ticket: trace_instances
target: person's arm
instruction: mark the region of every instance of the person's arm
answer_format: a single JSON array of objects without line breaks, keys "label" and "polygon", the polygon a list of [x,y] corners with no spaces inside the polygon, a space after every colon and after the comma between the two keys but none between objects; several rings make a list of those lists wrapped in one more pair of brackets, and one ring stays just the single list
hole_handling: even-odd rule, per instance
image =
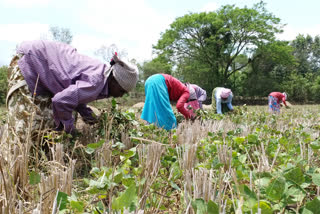
[{"label": "person's arm", "polygon": [[283,95],[282,100],[283,104],[287,107],[288,107],[286,103],[285,97]]},{"label": "person's arm", "polygon": [[206,91],[202,89],[199,87],[200,93],[199,92],[200,96],[198,97],[198,101],[201,102],[205,101],[207,97],[207,95]]},{"label": "person's arm", "polygon": [[76,108],[75,110],[80,114],[84,122],[88,124],[92,124],[96,122],[97,121],[97,117],[94,113],[91,108],[87,107],[87,105],[85,104],[79,104]]},{"label": "person's arm", "polygon": [[216,98],[216,106],[217,114],[222,114],[221,107],[221,100],[222,99]]},{"label": "person's arm", "polygon": [[228,98],[227,107],[230,108],[228,109],[232,111],[233,110],[232,101],[233,96],[231,93]]},{"label": "person's arm", "polygon": [[[98,78],[91,76],[91,81],[87,79],[88,81],[79,80],[74,84],[69,86],[69,87],[58,93],[52,98],[52,107],[56,126],[58,127],[62,124],[64,126],[64,130],[69,133],[75,128],[73,126],[74,120],[72,116],[72,111],[76,109],[80,104],[88,103],[96,99],[96,98],[101,91],[103,86],[103,78]],[[84,73],[84,77],[88,78]]]},{"label": "person's arm", "polygon": [[233,110],[233,107],[230,101],[228,104],[227,102],[227,108],[228,106],[229,110]]},{"label": "person's arm", "polygon": [[180,97],[177,102],[176,107],[179,112],[184,115],[185,118],[187,119],[191,118],[191,114],[184,106],[185,102],[186,104],[188,100],[190,95],[188,91],[186,90]]}]

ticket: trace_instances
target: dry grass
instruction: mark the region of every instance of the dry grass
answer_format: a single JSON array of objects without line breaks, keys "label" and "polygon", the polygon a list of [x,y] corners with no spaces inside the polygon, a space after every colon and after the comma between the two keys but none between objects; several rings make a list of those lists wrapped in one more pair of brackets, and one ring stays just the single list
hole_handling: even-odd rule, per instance
[{"label": "dry grass", "polygon": [[[176,146],[141,138],[133,138],[140,141],[137,151],[139,159],[139,164],[142,168],[139,180],[145,179],[145,183],[138,189],[139,212],[145,209],[146,201],[154,194],[160,196],[156,207],[145,211],[151,213],[160,213],[159,208],[165,200],[166,189],[161,192],[153,193],[149,191],[159,175],[161,164],[160,160],[168,147],[174,147],[177,152],[179,165],[183,173],[181,180],[182,196],[178,196],[179,203],[184,204],[184,213],[195,213],[190,202],[195,199],[200,198],[207,202],[211,200],[217,203],[221,213],[226,213],[227,198],[238,199],[238,204],[231,204],[237,212],[241,212],[242,202],[237,177],[231,163],[232,159],[232,147],[225,142],[216,145],[218,161],[224,166],[217,170],[207,169],[198,167],[197,149],[201,146],[201,139],[207,137],[209,132],[215,133],[221,131],[224,140],[228,132],[240,128],[244,137],[253,131],[251,124],[235,124],[227,117],[222,120],[201,121],[197,120],[193,122],[183,121],[176,130],[177,142]],[[30,151],[33,146],[31,140],[21,143],[13,144],[2,139],[0,153],[0,213],[56,213],[56,195],[58,190],[70,194],[74,188],[73,181],[76,161],[69,157],[63,144],[54,144],[47,160],[30,156]],[[105,166],[115,169],[120,160],[114,160],[112,154],[113,140],[110,136],[112,122],[114,118],[110,116],[108,124],[105,128],[106,137],[104,145],[96,152],[94,158],[98,167]],[[269,142],[261,142],[255,148],[261,155],[253,160],[249,154],[254,151],[246,151],[248,158],[248,163],[254,170],[259,172],[272,171],[276,163],[278,154],[282,148],[279,146],[273,158],[268,157],[265,151]],[[306,132],[311,131],[311,127],[318,122],[318,118],[305,119],[300,117],[292,117],[285,121],[279,121],[274,125],[270,119],[266,120],[265,125],[281,131],[287,130],[289,126],[295,126],[304,125]],[[301,141],[300,150],[300,156],[310,162],[317,159],[310,148]],[[314,115],[318,114],[319,109],[309,106],[296,106],[290,109],[281,109],[281,111],[301,111],[307,108]],[[41,182],[36,185],[29,184],[29,175],[31,169],[41,175]],[[133,144],[127,132],[122,132],[121,140],[127,149],[133,148]],[[90,127],[83,126],[83,130],[87,131],[82,140],[93,142],[98,141],[90,133]],[[268,110],[264,107],[254,107],[250,108],[251,113]],[[71,150],[72,151],[83,146],[81,142],[77,142]],[[319,132],[315,132],[310,134],[313,139],[319,138]],[[250,188],[254,188],[254,185],[250,178]],[[173,173],[171,170],[168,179],[169,181]],[[1,130],[2,136],[5,136],[6,132]],[[41,153],[39,150],[36,154]]]}]

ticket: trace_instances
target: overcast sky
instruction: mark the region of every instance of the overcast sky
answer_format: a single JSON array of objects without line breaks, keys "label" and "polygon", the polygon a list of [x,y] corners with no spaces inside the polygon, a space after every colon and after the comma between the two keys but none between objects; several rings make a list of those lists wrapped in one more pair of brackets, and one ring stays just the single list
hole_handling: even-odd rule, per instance
[{"label": "overcast sky", "polygon": [[[134,58],[140,62],[152,59],[152,45],[156,43],[160,36],[176,18],[191,12],[213,11],[227,4],[234,4],[239,7],[250,6],[260,1],[254,0],[117,0],[113,1],[107,0],[0,0],[0,65],[8,65],[17,44],[24,40],[40,39],[49,34],[49,30],[50,26],[56,26],[70,29],[74,36],[72,44],[81,53],[94,57],[94,51],[103,45],[108,46],[115,43],[120,49],[125,49],[128,53],[130,59]],[[320,15],[319,11],[320,5],[320,0],[265,0],[267,10],[280,18],[282,23],[287,25],[283,34],[278,37],[281,39],[292,40],[300,33],[305,35],[309,34],[313,36],[320,35]]]}]

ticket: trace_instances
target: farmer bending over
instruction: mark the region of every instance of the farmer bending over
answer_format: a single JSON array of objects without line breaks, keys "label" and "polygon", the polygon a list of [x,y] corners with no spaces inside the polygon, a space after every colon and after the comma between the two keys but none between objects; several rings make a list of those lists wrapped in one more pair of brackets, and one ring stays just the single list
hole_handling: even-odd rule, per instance
[{"label": "farmer bending over", "polygon": [[[145,85],[145,94],[146,98],[142,113],[141,118],[145,120],[149,123],[153,123],[159,127],[164,128],[168,130],[176,128],[177,124],[176,118],[173,111],[171,106],[170,101],[177,101],[176,107],[179,112],[184,115],[185,119],[194,119],[189,111],[184,106],[188,101],[192,100],[196,100],[196,96],[193,88],[191,87],[189,88],[184,84],[177,79],[170,75],[166,74],[156,74],[151,76],[146,80]],[[191,93],[195,96],[191,99],[189,89],[194,91]]]},{"label": "farmer bending over", "polygon": [[280,103],[283,103],[287,107],[288,107],[286,103],[287,97],[287,95],[284,91],[283,93],[279,92],[271,92],[268,97],[268,100],[269,112],[274,113],[280,113]]},{"label": "farmer bending over", "polygon": [[[218,87],[214,89],[212,93],[212,107],[214,108],[216,107],[217,114],[222,114],[222,112],[230,110],[231,111],[233,111],[232,101],[233,97],[233,93],[232,93],[231,89],[220,87]],[[226,105],[228,109],[224,108],[223,110],[223,104],[227,104]]]},{"label": "farmer bending over", "polygon": [[[68,45],[63,43],[41,40],[35,41],[28,41],[21,43],[17,49],[17,53],[13,58],[10,64],[8,79],[9,90],[7,96],[9,137],[19,136],[20,141],[27,139],[27,132],[30,128],[33,135],[35,131],[47,128],[54,128],[59,131],[64,130],[70,134],[74,129],[74,119],[72,116],[72,110],[78,111],[86,123],[94,123],[96,119],[92,110],[86,106],[89,102],[100,99],[111,97],[120,97],[134,88],[135,88],[138,78],[138,72],[136,68],[125,63],[114,55],[110,66],[99,61],[78,53],[76,49]],[[29,121],[33,121],[32,125]]]}]

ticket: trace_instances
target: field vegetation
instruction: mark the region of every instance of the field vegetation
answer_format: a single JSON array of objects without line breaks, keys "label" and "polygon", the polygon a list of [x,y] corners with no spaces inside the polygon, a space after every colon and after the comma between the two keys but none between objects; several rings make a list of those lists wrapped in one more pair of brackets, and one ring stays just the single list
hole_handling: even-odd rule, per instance
[{"label": "field vegetation", "polygon": [[[320,204],[320,174],[319,151],[320,147],[319,130],[320,107],[316,105],[303,105],[281,110],[281,114],[270,114],[265,106],[237,106],[232,114],[218,115],[209,110],[197,112],[200,118],[194,122],[180,121],[178,128],[170,132],[158,128],[153,125],[145,125],[139,118],[141,109],[120,109],[113,99],[109,107],[101,113],[99,123],[92,127],[78,123],[79,132],[76,136],[52,134],[43,137],[42,141],[49,144],[46,152],[42,146],[31,146],[28,141],[16,148],[15,154],[8,154],[7,150],[1,148],[0,183],[0,202],[2,213],[157,213],[316,213]],[[6,146],[6,142],[2,142],[2,146]],[[36,154],[37,158],[29,154]]]},{"label": "field vegetation", "polygon": [[[43,129],[36,142],[32,142],[29,137],[17,144],[7,141],[6,109],[0,106],[1,131],[0,158],[0,213],[30,213],[34,214],[79,213],[99,214],[104,213],[186,213],[190,214],[245,213],[251,214],[290,213],[320,213],[320,164],[319,160],[320,146],[320,105],[295,105],[288,109],[282,107],[281,114],[270,114],[265,106],[247,106],[242,103],[251,104],[255,103],[266,104],[268,94],[273,91],[287,92],[290,100],[295,104],[320,103],[320,37],[300,34],[292,41],[281,41],[277,39],[284,26],[278,18],[267,10],[262,0],[251,8],[226,5],[215,11],[198,13],[190,13],[178,18],[160,35],[160,39],[153,45],[154,59],[138,64],[140,79],[134,92],[116,101],[96,102],[92,104],[100,110],[98,123],[92,126],[84,124],[76,114],[78,132],[72,135]],[[183,81],[197,84],[207,91],[209,104],[213,88],[223,86],[231,88],[234,94],[235,111],[224,115],[217,115],[210,107],[198,112],[198,119],[193,122],[183,120],[182,115],[176,113],[179,124],[178,128],[169,132],[147,124],[140,119],[141,107],[131,108],[136,103],[144,100],[144,83],[148,77],[157,73],[168,73]],[[52,27],[50,31],[54,40],[71,44],[73,36],[69,29]],[[8,65],[0,67],[0,105],[6,104]],[[127,55],[113,45],[103,46],[95,53],[102,56],[105,62],[109,62],[115,51],[123,56]]]}]

